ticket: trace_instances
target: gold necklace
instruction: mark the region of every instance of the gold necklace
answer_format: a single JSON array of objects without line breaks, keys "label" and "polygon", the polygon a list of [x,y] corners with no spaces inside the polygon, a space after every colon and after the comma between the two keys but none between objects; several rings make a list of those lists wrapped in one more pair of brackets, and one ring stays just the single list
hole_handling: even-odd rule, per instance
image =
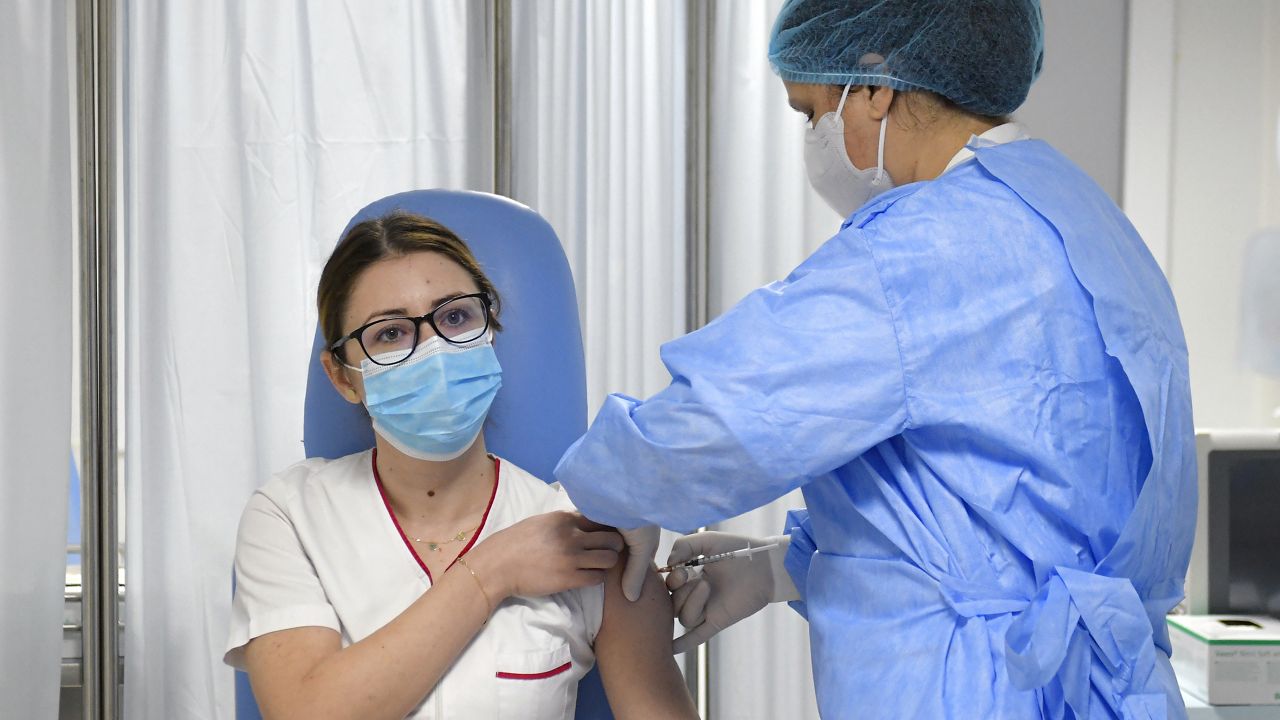
[{"label": "gold necklace", "polygon": [[421,543],[426,542],[428,551],[441,552],[443,546],[464,541],[468,535],[479,529],[479,525],[474,528],[460,531],[449,539],[440,541],[432,541],[417,537],[413,538],[414,542]]}]

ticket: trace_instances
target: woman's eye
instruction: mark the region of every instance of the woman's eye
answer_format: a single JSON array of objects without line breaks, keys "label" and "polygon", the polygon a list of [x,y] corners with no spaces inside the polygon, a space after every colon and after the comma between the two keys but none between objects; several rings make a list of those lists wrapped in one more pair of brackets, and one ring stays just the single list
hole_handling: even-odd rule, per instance
[{"label": "woman's eye", "polygon": [[393,343],[399,340],[404,336],[400,328],[392,327],[383,330],[378,334],[377,339],[380,342]]},{"label": "woman's eye", "polygon": [[445,316],[442,323],[447,326],[456,326],[464,324],[470,319],[467,312],[463,310],[452,310],[445,314]]}]

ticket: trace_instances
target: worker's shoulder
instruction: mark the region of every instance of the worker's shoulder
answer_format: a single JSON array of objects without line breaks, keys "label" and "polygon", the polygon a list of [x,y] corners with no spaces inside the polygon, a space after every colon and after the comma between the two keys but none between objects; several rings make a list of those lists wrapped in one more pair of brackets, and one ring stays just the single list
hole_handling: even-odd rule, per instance
[{"label": "worker's shoulder", "polygon": [[334,459],[318,458],[308,458],[298,462],[273,475],[269,481],[256,491],[255,498],[261,498],[281,508],[287,508],[299,499],[319,493],[328,496],[337,497],[368,479],[372,472],[371,449]]},{"label": "worker's shoulder", "polygon": [[881,272],[900,262],[915,275],[932,265],[949,268],[977,261],[1006,244],[1026,244],[1049,247],[1056,236],[1052,225],[1011,188],[970,159],[937,178],[898,188],[854,216],[841,232],[843,243],[850,248],[860,248],[874,258]]},{"label": "worker's shoulder", "polygon": [[877,211],[869,214],[860,225],[867,229],[900,231],[904,228],[917,227],[923,229],[941,224],[966,226],[975,231],[1015,218],[1021,219],[1035,215],[1035,211],[1008,185],[987,171],[973,158],[958,165],[937,178],[905,186],[902,193]]},{"label": "worker's shoulder", "polygon": [[500,466],[499,480],[501,491],[509,503],[519,510],[519,514],[526,516],[559,510],[575,510],[566,493],[557,483],[549,484],[505,458],[499,458]]}]

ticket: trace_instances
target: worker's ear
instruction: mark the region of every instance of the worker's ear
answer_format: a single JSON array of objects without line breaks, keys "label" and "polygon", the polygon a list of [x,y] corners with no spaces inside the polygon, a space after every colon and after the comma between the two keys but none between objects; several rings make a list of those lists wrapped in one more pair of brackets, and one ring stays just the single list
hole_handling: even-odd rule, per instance
[{"label": "worker's ear", "polygon": [[866,109],[869,119],[875,122],[880,122],[889,111],[896,92],[891,87],[879,86],[867,86],[861,90],[868,93]]},{"label": "worker's ear", "polygon": [[360,389],[352,376],[357,373],[341,363],[331,350],[322,350],[320,358],[328,378],[340,396],[354,404],[362,404]]}]

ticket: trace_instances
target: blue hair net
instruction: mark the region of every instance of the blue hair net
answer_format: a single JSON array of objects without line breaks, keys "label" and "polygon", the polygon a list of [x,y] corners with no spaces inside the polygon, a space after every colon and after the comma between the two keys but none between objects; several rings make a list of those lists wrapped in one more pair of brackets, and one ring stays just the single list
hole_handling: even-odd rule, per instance
[{"label": "blue hair net", "polygon": [[1020,106],[1041,69],[1043,58],[1043,22],[1038,0],[786,0],[775,22],[769,48],[769,60],[782,80],[806,83],[888,86],[897,90],[927,90],[942,96],[963,109],[984,116],[1003,116]]}]

